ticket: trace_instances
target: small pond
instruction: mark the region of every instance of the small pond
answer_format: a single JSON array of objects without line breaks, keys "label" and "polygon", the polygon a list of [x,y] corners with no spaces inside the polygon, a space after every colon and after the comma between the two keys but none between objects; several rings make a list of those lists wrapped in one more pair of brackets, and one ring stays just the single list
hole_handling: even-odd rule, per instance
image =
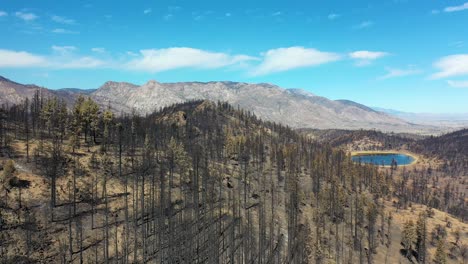
[{"label": "small pond", "polygon": [[375,153],[371,154],[361,154],[353,155],[352,158],[353,161],[359,163],[378,165],[381,165],[390,166],[394,160],[395,161],[397,165],[408,165],[414,162],[415,158],[409,155],[398,153]]}]

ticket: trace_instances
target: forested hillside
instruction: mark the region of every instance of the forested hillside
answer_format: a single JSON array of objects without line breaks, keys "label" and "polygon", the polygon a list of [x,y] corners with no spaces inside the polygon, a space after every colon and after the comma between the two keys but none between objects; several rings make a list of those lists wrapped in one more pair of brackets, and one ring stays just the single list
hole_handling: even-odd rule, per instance
[{"label": "forested hillside", "polygon": [[[428,189],[430,177],[418,183],[391,170],[385,172],[375,167],[354,164],[345,151],[315,141],[279,124],[262,121],[250,113],[221,102],[193,101],[170,106],[147,116],[129,115],[116,116],[109,110],[100,108],[92,99],[79,97],[72,107],[55,98],[42,98],[37,92],[32,100],[0,110],[1,179],[0,194],[0,258],[3,263],[300,263],[386,263],[411,262],[432,263],[459,263],[467,258],[467,226],[461,219],[417,203],[427,204],[441,194]],[[448,190],[449,199],[436,205],[445,205],[448,201],[462,209],[455,215],[466,214],[465,201]],[[420,196],[417,187],[421,187],[425,194]]]},{"label": "forested hillside", "polygon": [[429,137],[412,145],[413,150],[423,153],[424,155],[441,158],[445,161],[444,167],[452,172],[449,173],[456,175],[468,174],[468,129],[464,129],[436,137]]},{"label": "forested hillside", "polygon": [[422,136],[414,134],[401,133],[397,134],[390,134],[379,131],[371,130],[326,130],[300,129],[298,132],[322,143],[329,144],[333,147],[339,147],[349,151],[370,151],[393,150],[408,150],[426,157],[439,160],[445,168],[451,170],[450,175],[457,175],[468,174],[468,129],[464,129],[438,136]]},{"label": "forested hillside", "polygon": [[328,130],[300,129],[298,132],[323,143],[329,144],[333,147],[341,147],[346,146],[351,148],[354,150],[383,150],[403,147],[418,139],[422,139],[425,137],[414,134],[390,134],[379,131],[371,130],[338,130],[336,129]]}]

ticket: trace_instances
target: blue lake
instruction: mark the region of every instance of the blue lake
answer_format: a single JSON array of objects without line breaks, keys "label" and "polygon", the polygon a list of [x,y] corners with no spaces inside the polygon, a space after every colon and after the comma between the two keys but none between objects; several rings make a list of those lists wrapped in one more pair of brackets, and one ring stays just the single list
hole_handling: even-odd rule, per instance
[{"label": "blue lake", "polygon": [[406,165],[410,164],[414,162],[414,158],[408,155],[403,154],[389,153],[382,153],[380,154],[361,154],[355,155],[351,157],[354,162],[359,163],[378,165],[384,165],[389,166],[391,165],[393,160],[395,160],[398,166],[399,165]]}]

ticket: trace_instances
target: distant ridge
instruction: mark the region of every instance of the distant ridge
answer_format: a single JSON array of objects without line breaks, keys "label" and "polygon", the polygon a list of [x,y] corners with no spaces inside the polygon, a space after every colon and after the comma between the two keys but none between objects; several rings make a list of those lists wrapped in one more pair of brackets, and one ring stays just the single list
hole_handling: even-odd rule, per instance
[{"label": "distant ridge", "polygon": [[[248,110],[265,120],[284,124],[294,128],[341,129],[376,129],[384,131],[405,132],[426,132],[435,128],[431,127],[418,126],[393,116],[372,109],[368,107],[349,100],[330,100],[301,89],[285,89],[275,85],[264,83],[256,84],[226,81],[165,83],[151,80],[141,86],[125,82],[118,82],[108,81],[96,90],[85,90],[72,88],[56,90],[45,89],[46,96],[58,96],[71,104],[81,93],[91,97],[104,107],[110,105],[115,112],[130,112],[134,110],[141,114],[147,114],[166,106],[191,100],[225,101],[234,106]],[[27,97],[31,97],[39,86],[18,84],[1,76],[0,83],[0,104],[10,103],[19,103]]]}]

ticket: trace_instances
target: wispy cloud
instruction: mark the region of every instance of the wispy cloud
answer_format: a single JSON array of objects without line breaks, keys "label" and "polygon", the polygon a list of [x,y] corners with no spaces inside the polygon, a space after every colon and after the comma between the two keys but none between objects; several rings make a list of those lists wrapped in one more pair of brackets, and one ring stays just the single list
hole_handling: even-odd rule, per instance
[{"label": "wispy cloud", "polygon": [[61,34],[79,34],[79,32],[75,31],[73,31],[61,28],[56,28],[58,29],[54,29],[53,28],[52,33]]},{"label": "wispy cloud", "polygon": [[65,54],[76,51],[78,49],[74,46],[58,46],[54,45],[53,47],[52,45],[52,50],[60,54]]},{"label": "wispy cloud", "polygon": [[349,54],[349,56],[354,59],[373,60],[380,58],[381,58],[388,55],[389,54],[387,52],[375,51],[360,50],[362,51],[358,51],[352,52]]},{"label": "wispy cloud", "polygon": [[150,14],[152,11],[152,9],[150,8],[148,8],[143,11],[143,12],[146,16],[146,14]]},{"label": "wispy cloud", "polygon": [[96,48],[92,48],[91,51],[97,53],[105,53],[106,51],[106,49],[101,47],[94,47]]},{"label": "wispy cloud", "polygon": [[230,13],[226,13],[225,16],[227,17],[231,17],[233,15]]},{"label": "wispy cloud", "polygon": [[38,18],[39,18],[36,14],[32,13],[30,13],[18,11],[18,12],[15,13],[15,16],[25,21],[32,21],[37,19]]},{"label": "wispy cloud", "polygon": [[430,76],[433,79],[438,79],[455,76],[468,75],[468,54],[457,54],[455,55],[447,56],[440,59],[434,63],[434,67],[439,70],[439,71]]},{"label": "wispy cloud", "polygon": [[422,73],[422,71],[413,67],[408,67],[407,69],[391,68],[386,68],[387,73],[379,78],[377,78],[382,80],[385,79],[408,76]]},{"label": "wispy cloud", "polygon": [[5,50],[0,50],[0,68],[40,68],[63,69],[71,69],[94,68],[106,66],[106,62],[90,56],[81,56],[74,53],[76,48],[72,46],[53,46],[52,49],[53,53],[49,55],[38,55],[23,51]]},{"label": "wispy cloud", "polygon": [[364,21],[359,24],[354,26],[355,29],[363,29],[368,28],[374,25],[374,22],[369,20],[368,21]]},{"label": "wispy cloud", "polygon": [[278,16],[282,15],[282,12],[278,11],[271,14],[273,16]]},{"label": "wispy cloud", "polygon": [[1,11],[0,9],[0,17],[8,16],[8,13],[4,11]]},{"label": "wispy cloud", "polygon": [[459,48],[464,47],[465,44],[464,41],[457,41],[450,43],[449,46],[452,47]]},{"label": "wispy cloud", "polygon": [[341,16],[340,14],[332,13],[328,15],[328,19],[330,20],[334,20],[340,18]]},{"label": "wispy cloud", "polygon": [[445,12],[454,12],[459,11],[468,10],[468,2],[465,2],[464,4],[457,6],[450,6],[445,8],[444,11]]},{"label": "wispy cloud", "polygon": [[350,58],[356,60],[356,65],[359,66],[365,66],[371,64],[372,62],[373,61],[389,55],[389,53],[380,51],[372,51],[362,50],[360,51],[355,51],[348,54]]},{"label": "wispy cloud", "polygon": [[[301,68],[317,66],[341,60],[343,56],[337,53],[321,51],[313,48],[307,48],[299,46],[271,49],[261,53],[259,57],[241,54],[232,54],[228,52],[218,52],[187,47],[172,47],[160,49],[149,49],[141,50],[137,53],[129,51],[124,55],[120,55],[118,59],[111,59],[103,53],[109,53],[104,48],[98,47],[92,48],[89,55],[82,55],[76,46],[62,46],[56,45],[51,47],[51,53],[44,55],[29,53],[24,51],[0,50],[0,68],[16,68],[20,67],[27,68],[73,69],[90,68],[106,68],[154,73],[179,69],[219,69],[226,68],[246,70],[250,76],[259,76]],[[352,53],[353,58],[374,60],[388,53],[361,51]],[[414,69],[410,68],[407,70],[389,69],[389,73],[384,78],[408,75],[414,73]]]},{"label": "wispy cloud", "polygon": [[297,46],[295,47],[281,48],[269,50],[263,54],[262,63],[251,72],[252,75],[264,75],[272,73],[285,71],[293,69],[314,66],[339,60],[341,56],[335,53],[319,51],[319,50],[311,48],[306,48]]},{"label": "wispy cloud", "polygon": [[248,61],[255,60],[255,58],[244,55],[233,55],[225,53],[209,51],[185,47],[171,47],[173,48],[159,49],[153,49],[141,50],[138,58],[133,59],[126,64],[126,68],[130,70],[153,72],[159,72],[182,68],[191,68],[208,69],[219,68],[239,64]]},{"label": "wispy cloud", "polygon": [[55,15],[50,18],[53,20],[53,21],[58,23],[72,25],[76,23],[77,22],[73,19],[71,19],[64,17]]},{"label": "wispy cloud", "polygon": [[166,20],[167,21],[171,19],[172,17],[173,19],[173,14],[166,14],[165,16],[164,14],[164,18],[163,16],[164,20]]},{"label": "wispy cloud", "polygon": [[447,82],[449,86],[456,88],[468,88],[468,81],[458,81],[448,80]]}]

